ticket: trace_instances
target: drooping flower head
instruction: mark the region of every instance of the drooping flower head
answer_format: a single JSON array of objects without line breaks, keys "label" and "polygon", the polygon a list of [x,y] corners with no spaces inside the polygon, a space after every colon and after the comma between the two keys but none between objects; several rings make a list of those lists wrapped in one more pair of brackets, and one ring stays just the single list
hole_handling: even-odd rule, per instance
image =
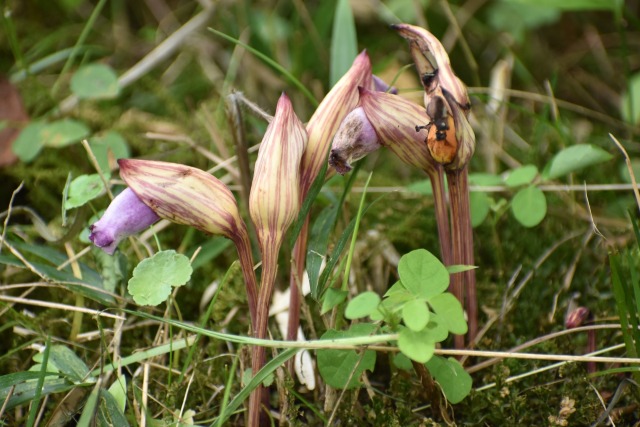
[{"label": "drooping flower head", "polygon": [[89,227],[91,232],[89,236],[90,241],[110,255],[114,255],[113,254],[120,241],[130,236],[140,232],[159,220],[160,218],[155,212],[142,202],[129,187],[116,196],[100,219],[95,223]]},{"label": "drooping flower head", "polygon": [[356,107],[358,100],[358,87],[373,88],[373,82],[371,64],[368,56],[364,50],[356,58],[347,73],[341,78],[324,98],[307,124],[306,128],[309,136],[308,145],[303,156],[301,166],[301,186],[302,194],[305,195],[322,168],[329,148],[336,131],[347,114]]},{"label": "drooping flower head", "polygon": [[447,52],[437,38],[425,29],[407,24],[398,24],[391,26],[404,38],[408,41],[413,59],[425,90],[424,101],[430,121],[420,127],[426,128],[428,132],[426,141],[432,156],[436,161],[444,165],[447,170],[459,170],[467,165],[475,149],[475,135],[468,121],[468,116],[470,109],[470,103],[466,87],[453,71]]},{"label": "drooping flower head", "polygon": [[360,159],[381,147],[378,137],[373,127],[367,117],[362,107],[357,107],[348,114],[340,125],[333,140],[332,147],[329,158],[329,165],[333,167],[339,174],[343,175],[352,169],[351,163]]},{"label": "drooping flower head", "polygon": [[238,235],[246,232],[246,227],[240,216],[235,198],[226,185],[216,178],[202,170],[184,165],[166,162],[145,160],[119,159],[120,175],[142,201],[159,216],[176,223],[192,226],[208,234],[222,235],[236,241]]}]

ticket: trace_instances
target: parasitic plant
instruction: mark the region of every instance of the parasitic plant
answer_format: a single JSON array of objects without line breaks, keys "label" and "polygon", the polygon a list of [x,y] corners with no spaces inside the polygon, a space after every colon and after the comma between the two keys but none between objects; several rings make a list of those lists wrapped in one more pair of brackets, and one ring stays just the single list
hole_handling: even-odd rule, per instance
[{"label": "parasitic plant", "polygon": [[[283,93],[279,100],[274,118],[269,125],[262,141],[256,162],[249,200],[249,211],[256,230],[262,256],[262,274],[258,300],[257,313],[256,338],[266,338],[269,306],[276,279],[278,256],[286,231],[296,218],[300,207],[300,162],[307,143],[307,133],[303,125],[297,117],[287,96]],[[249,408],[249,425],[258,425],[261,396],[261,387],[251,394]],[[256,346],[253,350],[252,367],[254,374],[264,365],[265,355],[265,347]]]}]

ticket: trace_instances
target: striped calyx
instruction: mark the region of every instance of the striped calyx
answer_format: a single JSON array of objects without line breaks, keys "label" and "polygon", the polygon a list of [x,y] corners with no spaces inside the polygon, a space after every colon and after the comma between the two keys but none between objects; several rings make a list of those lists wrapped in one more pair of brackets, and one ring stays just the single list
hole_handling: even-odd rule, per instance
[{"label": "striped calyx", "polygon": [[222,235],[234,240],[242,233],[246,233],[246,227],[240,217],[236,201],[230,190],[218,179],[199,169],[175,163],[145,160],[119,159],[121,177],[140,199],[160,217],[179,224],[189,225],[209,234]]},{"label": "striped calyx", "polygon": [[472,156],[475,149],[475,135],[469,123],[468,118],[471,106],[466,86],[454,73],[447,53],[443,46],[435,36],[425,29],[407,24],[398,24],[393,26],[403,38],[408,41],[413,59],[425,90],[424,101],[430,121],[433,125],[428,130],[427,144],[433,158],[448,170],[459,170],[465,167]]},{"label": "striped calyx", "polygon": [[364,51],[357,56],[349,70],[336,84],[325,97],[310,119],[306,127],[309,137],[308,146],[302,159],[301,170],[301,188],[304,196],[319,173],[326,159],[326,155],[337,130],[346,115],[356,107],[358,100],[358,87],[373,88],[371,65],[368,55]]},{"label": "striped calyx", "polygon": [[307,143],[307,134],[303,125],[294,112],[290,100],[286,95],[282,94],[278,102],[274,118],[268,127],[261,144],[255,166],[249,201],[249,210],[262,246],[269,242],[279,245],[286,230],[296,218],[299,210],[300,202],[300,162]]},{"label": "striped calyx", "polygon": [[433,91],[439,87],[444,91],[449,92],[459,105],[467,111],[470,107],[470,103],[466,87],[453,71],[448,55],[446,51],[438,39],[431,33],[423,28],[407,24],[398,24],[391,26],[404,38],[409,42],[410,50],[427,95],[431,95]]},{"label": "striped calyx", "polygon": [[434,161],[425,142],[426,133],[416,131],[416,126],[423,125],[430,121],[424,109],[420,106],[410,101],[398,96],[385,93],[372,91],[360,88],[360,103],[369,121],[377,134],[379,142],[395,153],[403,162],[426,171],[434,170],[435,166]]}]

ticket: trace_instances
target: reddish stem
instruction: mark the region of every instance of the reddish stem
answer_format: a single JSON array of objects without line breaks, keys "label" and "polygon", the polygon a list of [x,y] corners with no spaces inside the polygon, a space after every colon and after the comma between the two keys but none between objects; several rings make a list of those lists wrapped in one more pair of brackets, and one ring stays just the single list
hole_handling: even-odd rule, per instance
[{"label": "reddish stem", "polygon": [[[447,175],[451,210],[451,226],[453,243],[452,260],[452,264],[464,264],[464,251],[463,247],[464,237],[464,228],[461,223],[460,219],[462,215],[462,197],[459,178],[460,176],[460,171],[447,171]],[[456,273],[451,276],[450,291],[460,302],[464,307],[464,277],[462,273]],[[464,335],[454,335],[454,342],[455,348],[460,349],[465,347]]]},{"label": "reddish stem", "polygon": [[240,263],[244,278],[246,288],[248,304],[251,318],[252,336],[256,336],[257,332],[256,326],[257,318],[257,299],[258,292],[256,275],[253,268],[254,264],[249,236],[246,228],[242,228],[233,240],[237,249]]},{"label": "reddish stem", "polygon": [[439,164],[436,169],[432,169],[426,170],[431,182],[433,194],[435,214],[437,223],[439,241],[443,263],[448,266],[452,264],[451,237],[449,227],[448,207],[444,185],[444,177],[442,168]]},{"label": "reddish stem", "polygon": [[[290,341],[297,341],[297,335],[300,323],[300,287],[302,283],[306,262],[306,255],[308,239],[309,225],[309,215],[307,215],[295,244],[292,256],[292,262],[290,278],[290,291],[289,314],[287,333],[286,339]],[[293,374],[293,363],[294,359],[290,359],[287,363],[287,367],[290,373]]]},{"label": "reddish stem", "polygon": [[[473,233],[470,211],[470,202],[468,180],[468,169],[465,167],[461,172],[459,178],[460,182],[461,212],[462,216],[459,219],[462,223],[464,238],[463,242],[464,248],[464,253],[463,264],[471,266],[475,265],[474,256]],[[469,320],[469,326],[468,337],[471,344],[477,335],[478,325],[477,295],[476,292],[476,275],[475,268],[464,272],[466,309]]]},{"label": "reddish stem", "polygon": [[[275,239],[270,236],[263,236],[261,248],[262,256],[262,273],[260,290],[258,296],[255,336],[260,339],[266,338],[267,332],[269,310],[269,306],[274,287],[277,271],[278,254],[281,243],[281,239]],[[261,411],[261,402],[268,404],[268,396],[265,389],[260,385],[250,394],[249,409],[249,426],[258,426],[268,422],[268,413]],[[252,374],[255,376],[264,365],[265,361],[265,347],[259,346],[254,346],[252,350]]]},{"label": "reddish stem", "polygon": [[[474,265],[473,240],[473,234],[470,215],[470,207],[468,183],[468,172],[466,167],[461,170],[453,171],[447,171],[451,208],[451,215],[453,246],[453,264]],[[474,269],[452,275],[452,292],[466,308],[468,319],[468,332],[469,342],[473,342],[477,334],[478,325],[477,316],[477,301]],[[464,338],[455,337],[456,348],[464,348]]]}]

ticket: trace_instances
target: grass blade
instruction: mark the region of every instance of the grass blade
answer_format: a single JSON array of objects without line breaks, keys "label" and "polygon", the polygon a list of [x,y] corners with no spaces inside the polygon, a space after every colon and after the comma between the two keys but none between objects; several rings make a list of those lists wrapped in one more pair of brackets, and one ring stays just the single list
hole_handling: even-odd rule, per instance
[{"label": "grass blade", "polygon": [[47,337],[43,353],[43,357],[38,379],[33,400],[32,400],[26,425],[29,427],[32,427],[35,423],[39,407],[39,403],[41,399],[45,378],[47,375],[47,367],[49,360],[50,348],[51,346],[50,337]]},{"label": "grass blade", "polygon": [[320,104],[310,91],[294,76],[282,66],[267,56],[252,47],[233,37],[212,28],[207,28],[213,33],[225,39],[246,49],[287,78],[291,83],[307,97],[314,107],[316,107]]},{"label": "grass blade", "polygon": [[335,11],[331,45],[330,70],[330,85],[333,86],[347,71],[350,67],[358,52],[357,45],[357,39],[354,19],[349,0],[338,0]]}]

